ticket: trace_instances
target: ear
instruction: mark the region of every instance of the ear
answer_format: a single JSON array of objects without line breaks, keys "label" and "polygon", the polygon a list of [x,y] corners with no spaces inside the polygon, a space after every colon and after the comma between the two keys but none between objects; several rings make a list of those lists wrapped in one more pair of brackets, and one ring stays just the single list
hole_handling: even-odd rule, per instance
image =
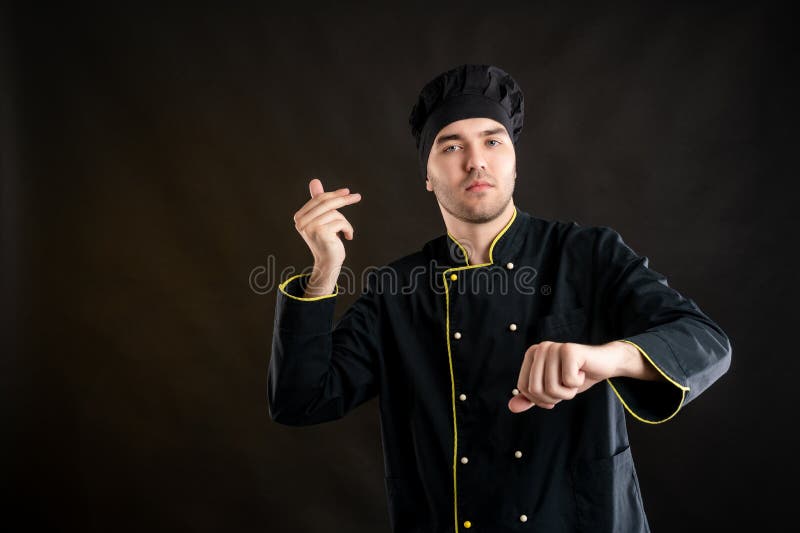
[{"label": "ear", "polygon": [[431,192],[433,191],[431,183],[429,178],[430,177],[426,178],[426,190]]}]

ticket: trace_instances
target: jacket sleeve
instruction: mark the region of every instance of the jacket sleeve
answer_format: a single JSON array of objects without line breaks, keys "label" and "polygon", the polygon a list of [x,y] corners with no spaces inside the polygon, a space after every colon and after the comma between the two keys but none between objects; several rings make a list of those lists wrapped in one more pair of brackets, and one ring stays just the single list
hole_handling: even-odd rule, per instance
[{"label": "jacket sleeve", "polygon": [[277,295],[271,357],[268,370],[269,413],[273,421],[283,424],[296,426],[317,424],[341,418],[357,406],[377,395],[376,367],[380,352],[379,330],[380,326],[379,306],[374,291],[370,288],[362,293],[336,324],[332,328],[338,284],[333,294],[310,298],[303,297],[310,274],[298,274],[281,283]]},{"label": "jacket sleeve", "polygon": [[683,296],[668,285],[666,277],[648,267],[648,258],[636,254],[612,228],[598,226],[594,248],[594,274],[597,284],[599,305],[616,339],[634,345],[646,360],[665,378],[659,381],[648,381],[625,377],[608,378],[608,382],[629,413],[642,422],[655,424],[664,422],[675,416],[682,406],[692,401],[729,369],[732,351],[729,339],[719,326],[700,310],[694,301]]}]

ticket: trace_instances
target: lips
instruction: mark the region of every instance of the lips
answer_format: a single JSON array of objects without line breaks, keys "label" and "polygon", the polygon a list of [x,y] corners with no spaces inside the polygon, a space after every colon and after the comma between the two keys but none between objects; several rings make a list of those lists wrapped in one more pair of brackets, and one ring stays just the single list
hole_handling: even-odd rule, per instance
[{"label": "lips", "polygon": [[481,181],[477,181],[473,183],[466,189],[469,191],[477,191],[487,189],[493,186],[488,183],[489,182]]}]

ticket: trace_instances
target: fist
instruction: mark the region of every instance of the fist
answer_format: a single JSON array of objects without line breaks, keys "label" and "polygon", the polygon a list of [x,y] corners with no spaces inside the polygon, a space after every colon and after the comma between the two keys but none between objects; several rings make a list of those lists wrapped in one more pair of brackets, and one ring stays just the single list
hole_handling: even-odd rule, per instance
[{"label": "fist", "polygon": [[619,351],[608,345],[595,346],[568,342],[564,343],[544,341],[529,347],[526,351],[517,383],[518,394],[509,401],[508,408],[516,414],[535,406],[551,409],[560,401],[571,399],[600,381],[617,375],[620,366]]}]

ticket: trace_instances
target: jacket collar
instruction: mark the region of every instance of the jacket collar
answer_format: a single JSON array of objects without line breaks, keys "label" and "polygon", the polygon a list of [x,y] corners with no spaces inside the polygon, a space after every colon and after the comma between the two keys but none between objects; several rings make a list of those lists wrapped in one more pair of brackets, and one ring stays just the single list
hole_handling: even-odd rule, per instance
[{"label": "jacket collar", "polygon": [[[489,253],[491,262],[484,265],[493,264],[505,265],[509,262],[513,262],[522,246],[528,229],[530,215],[516,206],[512,217],[504,228],[499,232],[490,245]],[[454,236],[448,232],[428,242],[425,246],[426,251],[444,265],[451,267],[478,266],[470,262],[467,252]]]}]

